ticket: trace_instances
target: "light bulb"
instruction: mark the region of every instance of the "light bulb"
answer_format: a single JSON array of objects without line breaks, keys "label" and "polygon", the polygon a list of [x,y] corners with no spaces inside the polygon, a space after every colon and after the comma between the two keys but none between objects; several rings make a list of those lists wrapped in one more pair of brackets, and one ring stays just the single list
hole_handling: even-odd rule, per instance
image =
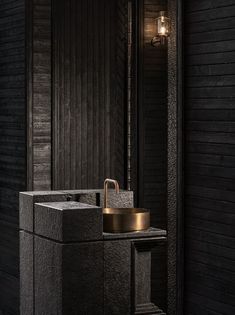
[{"label": "light bulb", "polygon": [[160,30],[159,35],[165,36],[166,34],[166,27],[165,26],[161,26]]}]

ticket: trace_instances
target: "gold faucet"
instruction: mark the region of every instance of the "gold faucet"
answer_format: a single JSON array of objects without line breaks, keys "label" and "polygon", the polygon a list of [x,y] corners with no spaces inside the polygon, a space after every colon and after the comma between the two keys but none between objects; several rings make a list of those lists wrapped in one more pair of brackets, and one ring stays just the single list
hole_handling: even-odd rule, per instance
[{"label": "gold faucet", "polygon": [[104,184],[104,208],[107,208],[108,198],[108,186],[109,184],[113,184],[115,187],[115,188],[116,193],[119,193],[119,185],[117,181],[112,179],[105,179]]}]

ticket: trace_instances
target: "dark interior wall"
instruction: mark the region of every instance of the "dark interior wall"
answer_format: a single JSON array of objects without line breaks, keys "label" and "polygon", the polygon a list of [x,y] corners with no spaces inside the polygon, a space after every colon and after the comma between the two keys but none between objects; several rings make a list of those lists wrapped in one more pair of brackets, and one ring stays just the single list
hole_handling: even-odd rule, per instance
[{"label": "dark interior wall", "polygon": [[213,1],[191,1],[184,1],[184,13],[185,17],[184,34],[185,38],[184,45],[185,72],[184,70],[185,91],[185,194],[185,314],[221,314],[228,315],[235,314],[235,267],[234,263],[235,233],[234,227],[235,221],[235,185],[235,128],[235,39],[235,0]]},{"label": "dark interior wall", "polygon": [[[151,47],[151,39],[156,35],[155,20],[158,16],[159,11],[167,11],[167,1],[163,0],[143,0],[138,2],[137,6],[138,26],[139,30],[138,34],[137,63],[137,107],[135,116],[137,112],[137,129],[138,129],[136,154],[137,158],[137,176],[133,178],[137,181],[137,196],[139,206],[147,208],[151,210],[151,225],[157,227],[166,228],[167,208],[166,204],[167,200],[167,190],[166,186],[167,178],[167,78],[167,46]],[[166,248],[160,247],[153,252],[152,275],[152,293],[153,299],[162,309],[166,310]]]},{"label": "dark interior wall", "polygon": [[126,157],[126,114],[127,96],[126,92],[127,80],[127,26],[128,18],[127,1],[123,0],[116,1],[104,0],[99,1],[93,0],[59,0],[55,0],[53,7],[53,150],[53,187],[66,189],[81,188],[101,188],[106,177],[116,178],[123,188],[126,184],[126,171],[125,167]]},{"label": "dark interior wall", "polygon": [[18,312],[19,290],[18,241],[18,192],[26,189],[26,135],[25,131],[26,121],[25,75],[25,11],[24,0],[1,0],[0,3],[0,314],[14,315]]}]

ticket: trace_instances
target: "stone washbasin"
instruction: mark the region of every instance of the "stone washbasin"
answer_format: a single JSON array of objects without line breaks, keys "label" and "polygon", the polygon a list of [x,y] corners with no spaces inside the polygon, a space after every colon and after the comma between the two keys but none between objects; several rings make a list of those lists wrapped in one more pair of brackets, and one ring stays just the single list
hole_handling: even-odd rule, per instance
[{"label": "stone washbasin", "polygon": [[141,208],[103,208],[103,231],[109,233],[121,233],[139,231],[145,230],[149,229],[150,225],[150,213],[148,210]]}]

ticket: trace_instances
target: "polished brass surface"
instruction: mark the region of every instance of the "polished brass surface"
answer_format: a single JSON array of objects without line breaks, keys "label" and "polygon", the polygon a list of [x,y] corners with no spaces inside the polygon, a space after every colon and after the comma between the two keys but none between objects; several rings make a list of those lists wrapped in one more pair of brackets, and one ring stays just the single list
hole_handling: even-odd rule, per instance
[{"label": "polished brass surface", "polygon": [[108,203],[108,188],[109,184],[113,184],[115,188],[116,193],[119,193],[119,185],[117,181],[112,179],[105,179],[104,184],[104,208],[106,208]]},{"label": "polished brass surface", "polygon": [[104,232],[115,233],[131,232],[136,231],[147,230],[150,226],[150,213],[148,210],[140,208],[103,208],[103,228]]}]

